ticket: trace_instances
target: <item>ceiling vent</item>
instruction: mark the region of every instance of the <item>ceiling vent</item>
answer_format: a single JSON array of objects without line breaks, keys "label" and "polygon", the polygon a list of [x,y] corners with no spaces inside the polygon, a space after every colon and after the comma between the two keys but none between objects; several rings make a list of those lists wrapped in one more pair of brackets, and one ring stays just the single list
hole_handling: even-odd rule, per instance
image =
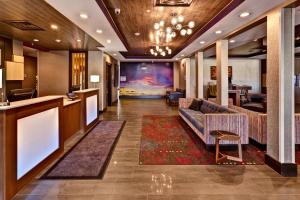
[{"label": "ceiling vent", "polygon": [[43,31],[45,30],[35,25],[30,22],[26,21],[14,20],[12,21],[2,21],[5,23],[18,29],[25,31]]},{"label": "ceiling vent", "polygon": [[172,6],[185,7],[190,6],[193,0],[155,0],[155,6]]}]

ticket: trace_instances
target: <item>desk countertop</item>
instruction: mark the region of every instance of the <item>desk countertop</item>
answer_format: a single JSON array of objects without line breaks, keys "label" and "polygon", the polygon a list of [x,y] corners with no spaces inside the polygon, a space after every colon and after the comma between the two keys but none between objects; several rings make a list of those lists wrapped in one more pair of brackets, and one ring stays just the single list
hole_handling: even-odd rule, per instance
[{"label": "desk countertop", "polygon": [[52,100],[56,99],[63,98],[63,96],[44,96],[42,97],[41,97],[30,99],[20,101],[12,102],[11,102],[9,106],[2,106],[0,107],[0,111],[3,111],[12,109],[16,108],[30,105],[39,103]]},{"label": "desk countertop", "polygon": [[94,91],[98,91],[100,89],[98,88],[92,88],[83,90],[74,91],[74,93],[86,93]]}]

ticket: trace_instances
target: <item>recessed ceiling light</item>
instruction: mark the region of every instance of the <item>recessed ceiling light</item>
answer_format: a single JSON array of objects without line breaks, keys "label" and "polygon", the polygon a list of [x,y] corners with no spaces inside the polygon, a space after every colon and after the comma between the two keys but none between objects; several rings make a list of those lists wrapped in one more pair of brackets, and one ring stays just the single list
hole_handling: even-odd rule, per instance
[{"label": "recessed ceiling light", "polygon": [[180,56],[184,57],[186,55],[183,54]]},{"label": "recessed ceiling light", "polygon": [[146,12],[149,13],[152,11],[149,9],[147,9]]},{"label": "recessed ceiling light", "polygon": [[81,40],[79,39],[77,39],[77,42],[81,42]]},{"label": "recessed ceiling light", "polygon": [[33,39],[34,42],[39,42],[39,40],[37,39]]},{"label": "recessed ceiling light", "polygon": [[97,29],[96,32],[100,34],[104,32],[100,29]]},{"label": "recessed ceiling light", "polygon": [[140,33],[139,32],[135,32],[134,35],[136,36],[140,36]]},{"label": "recessed ceiling light", "polygon": [[88,15],[84,13],[81,13],[80,16],[82,19],[87,19],[88,17]]},{"label": "recessed ceiling light", "polygon": [[51,29],[56,30],[58,29],[58,26],[55,24],[51,24]]},{"label": "recessed ceiling light", "polygon": [[110,44],[111,42],[111,40],[107,40],[106,42]]},{"label": "recessed ceiling light", "polygon": [[115,56],[117,56],[117,54],[112,54]]},{"label": "recessed ceiling light", "polygon": [[232,43],[235,43],[235,40],[231,40],[228,42]]},{"label": "recessed ceiling light", "polygon": [[294,39],[299,40],[300,40],[300,37],[297,37]]},{"label": "recessed ceiling light", "polygon": [[54,40],[58,43],[60,43],[62,41],[59,39]]},{"label": "recessed ceiling light", "polygon": [[214,33],[219,34],[223,33],[222,32],[221,30],[218,30]]},{"label": "recessed ceiling light", "polygon": [[200,41],[200,44],[205,44],[205,41]]},{"label": "recessed ceiling light", "polygon": [[249,12],[244,12],[240,14],[241,19],[242,18],[245,18],[251,15],[250,14]]}]

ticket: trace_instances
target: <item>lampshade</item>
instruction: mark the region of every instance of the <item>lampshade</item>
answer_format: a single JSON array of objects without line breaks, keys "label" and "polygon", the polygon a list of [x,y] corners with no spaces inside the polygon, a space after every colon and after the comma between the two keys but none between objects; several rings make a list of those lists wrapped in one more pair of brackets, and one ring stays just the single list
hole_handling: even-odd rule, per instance
[{"label": "lampshade", "polygon": [[91,75],[90,78],[90,82],[95,83],[99,83],[100,81],[100,76],[98,75]]}]

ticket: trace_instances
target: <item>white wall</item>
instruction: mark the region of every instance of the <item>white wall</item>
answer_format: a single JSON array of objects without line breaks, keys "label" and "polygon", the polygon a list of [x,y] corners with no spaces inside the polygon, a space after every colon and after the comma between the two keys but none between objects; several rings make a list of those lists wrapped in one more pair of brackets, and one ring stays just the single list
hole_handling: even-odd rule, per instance
[{"label": "white wall", "polygon": [[[90,79],[90,75],[100,75],[100,83],[95,85],[99,88],[99,110],[102,111],[106,106],[106,97],[104,96],[106,89],[105,85],[104,84],[106,81],[106,74],[104,73],[103,56],[103,52],[101,51],[89,51],[88,54],[88,76]],[[89,81],[89,85],[88,83],[89,88],[94,88],[94,84]]]},{"label": "white wall", "polygon": [[69,82],[69,51],[53,51],[47,52],[39,51],[37,56],[38,78],[38,92],[39,96],[54,95],[64,95],[68,92],[69,86],[68,88]]},{"label": "white wall", "polygon": [[[252,86],[252,91],[250,92],[260,92],[260,87],[261,83],[260,76],[260,60],[256,59],[229,59],[229,66],[232,66],[232,84],[243,85],[248,85]],[[210,82],[215,82],[217,81],[210,80],[210,66],[216,66],[216,60],[214,59],[205,59],[204,62],[204,85],[206,86]]]}]

